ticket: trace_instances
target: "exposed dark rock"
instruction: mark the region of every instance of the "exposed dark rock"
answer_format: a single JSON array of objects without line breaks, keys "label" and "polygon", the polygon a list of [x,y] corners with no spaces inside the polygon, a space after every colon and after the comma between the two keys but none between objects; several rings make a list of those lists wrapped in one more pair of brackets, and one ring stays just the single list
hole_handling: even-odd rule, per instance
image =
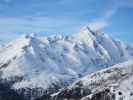
[{"label": "exposed dark rock", "polygon": [[[76,86],[76,88],[71,90],[72,89],[68,90],[70,89],[65,89],[60,92],[60,93],[53,97],[53,98],[47,100],[115,100],[115,94],[110,91],[111,90],[107,88],[102,91],[96,92],[98,93],[91,94],[91,92],[89,89],[88,91],[80,88],[80,87],[77,88]],[[46,100],[44,98],[42,100]],[[40,100],[42,99],[38,99]],[[90,95],[92,96],[89,96]]]},{"label": "exposed dark rock", "polygon": [[77,83],[77,86],[71,89],[66,89],[62,90],[59,94],[53,97],[52,100],[66,100],[64,99],[69,100],[79,100],[83,97],[89,95],[87,94],[91,94],[91,90],[85,89],[81,87],[82,85],[82,83]]},{"label": "exposed dark rock", "polygon": [[99,92],[93,95],[91,99],[89,100],[115,100],[115,94],[110,92],[109,88],[108,90],[107,88],[106,90]]},{"label": "exposed dark rock", "polygon": [[0,65],[0,69],[5,68],[11,63],[11,61],[10,59],[7,63],[1,64]]},{"label": "exposed dark rock", "polygon": [[9,84],[5,83],[0,83],[0,100],[24,100],[23,96],[19,95],[16,91],[12,90]]}]

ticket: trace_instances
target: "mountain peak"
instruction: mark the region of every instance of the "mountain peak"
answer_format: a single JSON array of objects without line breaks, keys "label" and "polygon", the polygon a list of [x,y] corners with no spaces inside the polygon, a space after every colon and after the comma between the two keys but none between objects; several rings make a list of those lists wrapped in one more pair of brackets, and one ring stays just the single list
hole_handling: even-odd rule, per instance
[{"label": "mountain peak", "polygon": [[84,29],[88,30],[92,35],[96,35],[96,31],[95,33],[89,26],[85,26]]},{"label": "mountain peak", "polygon": [[95,32],[92,30],[91,29],[89,26],[86,26],[82,28],[78,34],[79,35],[76,35],[77,42],[78,41],[83,42],[89,44],[93,42],[96,38],[97,35],[96,32]]}]

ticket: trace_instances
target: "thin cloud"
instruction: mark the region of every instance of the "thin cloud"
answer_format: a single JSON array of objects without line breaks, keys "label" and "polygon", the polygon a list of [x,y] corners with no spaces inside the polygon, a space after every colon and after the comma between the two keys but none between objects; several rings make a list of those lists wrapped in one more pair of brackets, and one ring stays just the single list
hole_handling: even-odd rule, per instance
[{"label": "thin cloud", "polygon": [[61,18],[62,19],[58,18],[42,17],[38,17],[22,18],[9,18],[11,17],[7,18],[1,17],[0,20],[0,32],[5,33],[11,32],[12,33],[29,33],[33,32],[38,33],[42,33],[46,32],[51,33],[64,33],[64,34],[68,32],[68,33],[71,32],[73,33],[76,29],[77,25],[79,26],[81,25],[78,25],[78,21],[77,20]]},{"label": "thin cloud", "polygon": [[93,21],[92,20],[89,24],[89,27],[93,29],[94,30],[100,30],[105,28],[109,26],[110,25],[110,21],[109,21],[118,10],[119,9],[123,7],[128,7],[133,8],[133,1],[131,0],[113,0],[112,3],[109,8],[105,8],[108,9],[104,11],[104,14],[103,12],[101,17],[99,17]]},{"label": "thin cloud", "polygon": [[110,7],[112,8],[108,8],[105,12],[104,10],[104,13],[101,14],[103,15],[98,18],[94,20],[89,23],[89,27],[94,30],[100,30],[105,28],[109,26],[110,24],[109,20],[111,20],[109,19],[113,17],[112,16],[116,13],[117,9],[117,7]]},{"label": "thin cloud", "polygon": [[97,20],[90,23],[89,26],[92,30],[99,30],[108,26],[109,25],[107,21],[103,20],[99,19],[101,20]]}]

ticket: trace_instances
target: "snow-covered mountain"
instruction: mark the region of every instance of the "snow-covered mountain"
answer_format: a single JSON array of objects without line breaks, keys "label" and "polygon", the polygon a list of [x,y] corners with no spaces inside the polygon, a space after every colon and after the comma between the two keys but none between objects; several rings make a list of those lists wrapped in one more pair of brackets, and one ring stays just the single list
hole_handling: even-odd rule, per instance
[{"label": "snow-covered mountain", "polygon": [[53,99],[51,100],[133,100],[133,62],[132,60],[119,64],[117,64],[109,68],[105,69],[102,70],[94,73],[90,75],[86,76],[83,78],[77,81],[67,88],[59,91],[58,93],[52,95],[53,97]]},{"label": "snow-covered mountain", "polygon": [[[14,80],[16,81],[12,84],[12,88],[19,91],[19,92],[24,89],[25,94],[26,94],[28,90],[29,95],[36,96],[38,95],[35,93],[30,93],[29,91],[33,89],[37,88],[39,92],[37,92],[39,96],[44,94],[44,90],[50,90],[55,91],[63,86],[67,86],[68,85],[77,79],[95,71],[99,70],[121,62],[127,61],[133,58],[133,46],[124,44],[124,43],[117,41],[113,39],[108,35],[104,33],[98,32],[94,32],[87,27],[84,27],[79,33],[72,36],[71,37],[59,35],[59,36],[39,37],[38,37],[34,34],[25,35],[16,40],[11,42],[4,47],[0,49],[0,65],[1,79],[4,80],[9,81]],[[45,93],[49,93],[50,92],[45,91]]]}]

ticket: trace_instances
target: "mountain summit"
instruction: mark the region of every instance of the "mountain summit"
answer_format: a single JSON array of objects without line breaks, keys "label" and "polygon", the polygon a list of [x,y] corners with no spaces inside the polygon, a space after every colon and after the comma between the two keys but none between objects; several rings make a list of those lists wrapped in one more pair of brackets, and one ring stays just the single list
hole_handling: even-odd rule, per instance
[{"label": "mountain summit", "polygon": [[[10,82],[13,78],[14,82],[12,85],[12,88],[20,92],[20,91],[25,94],[27,93],[27,88],[29,92],[30,91],[37,89],[37,91],[44,91],[42,92],[34,95],[31,91],[30,97],[34,97],[43,95],[45,93],[50,93],[54,92],[59,89],[63,86],[67,86],[68,85],[77,79],[95,71],[102,69],[121,62],[127,61],[133,58],[133,48],[131,45],[127,45],[121,42],[119,42],[113,39],[109,36],[107,34],[98,32],[93,32],[89,27],[85,27],[78,33],[71,37],[59,36],[47,37],[41,38],[32,33],[33,34],[26,35],[8,44],[4,47],[0,49],[0,65],[1,79]],[[49,90],[51,92],[45,92]]]}]

